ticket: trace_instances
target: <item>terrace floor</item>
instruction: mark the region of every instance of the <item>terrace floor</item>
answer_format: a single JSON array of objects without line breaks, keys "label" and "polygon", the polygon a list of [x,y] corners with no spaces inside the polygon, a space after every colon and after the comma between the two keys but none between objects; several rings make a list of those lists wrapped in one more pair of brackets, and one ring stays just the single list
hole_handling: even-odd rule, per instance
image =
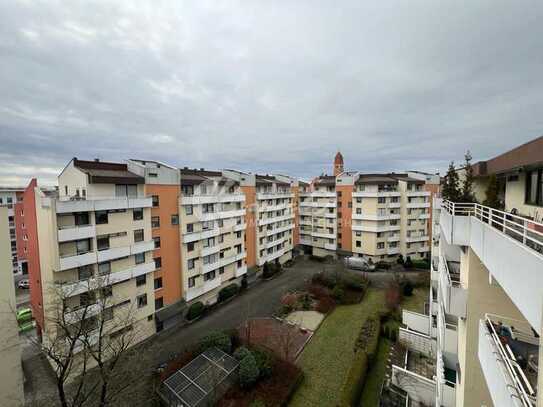
[{"label": "terrace floor", "polygon": [[417,352],[412,351],[408,351],[407,366],[407,370],[415,373],[428,379],[433,380],[436,373],[435,361]]}]

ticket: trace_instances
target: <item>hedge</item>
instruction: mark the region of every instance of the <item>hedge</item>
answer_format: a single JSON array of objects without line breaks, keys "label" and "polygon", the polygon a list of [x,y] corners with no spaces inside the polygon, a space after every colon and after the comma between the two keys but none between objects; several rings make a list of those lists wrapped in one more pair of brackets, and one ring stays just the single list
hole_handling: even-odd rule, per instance
[{"label": "hedge", "polygon": [[205,307],[203,303],[199,301],[190,305],[186,317],[189,321],[197,318],[202,315],[205,309]]},{"label": "hedge", "polygon": [[369,317],[362,327],[359,336],[355,345],[355,351],[353,357],[353,362],[349,371],[346,382],[344,384],[341,393],[342,406],[358,406],[364,386],[367,372],[375,356],[378,345],[380,330],[380,320],[375,317]]},{"label": "hedge", "polygon": [[428,261],[424,260],[413,260],[412,262],[412,266],[415,268],[426,269],[430,269],[430,264]]},{"label": "hedge", "polygon": [[225,333],[216,331],[209,334],[200,339],[199,348],[201,352],[213,347],[217,347],[226,353],[230,353],[232,346],[230,337]]},{"label": "hedge", "polygon": [[233,283],[225,287],[219,291],[218,296],[218,302],[222,302],[236,295],[239,291],[239,287],[238,285]]},{"label": "hedge", "polygon": [[259,377],[259,371],[257,363],[255,358],[252,353],[249,352],[240,362],[239,367],[239,374],[240,386],[245,389],[252,387],[255,384]]}]

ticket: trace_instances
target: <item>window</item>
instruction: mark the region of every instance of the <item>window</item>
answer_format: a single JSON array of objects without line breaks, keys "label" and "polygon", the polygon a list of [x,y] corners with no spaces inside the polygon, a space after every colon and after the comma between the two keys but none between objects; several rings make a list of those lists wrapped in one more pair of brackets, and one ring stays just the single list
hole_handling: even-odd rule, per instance
[{"label": "window", "polygon": [[176,214],[172,215],[171,216],[171,225],[179,225],[179,216]]},{"label": "window", "polygon": [[138,253],[134,255],[135,260],[135,264],[140,264],[145,262],[145,254],[144,252],[142,253]]},{"label": "window", "polygon": [[137,307],[140,308],[145,307],[147,304],[147,294],[143,294],[136,297],[137,303]]},{"label": "window", "polygon": [[159,310],[159,309],[163,308],[164,304],[163,303],[163,298],[161,297],[155,299],[155,310]]},{"label": "window", "polygon": [[133,209],[133,219],[134,221],[143,220],[143,208],[137,208]]},{"label": "window", "polygon": [[342,197],[342,192],[340,191],[337,192],[337,197],[340,198]]},{"label": "window", "polygon": [[102,298],[107,298],[112,296],[112,286],[106,286],[101,289],[101,292]]},{"label": "window", "polygon": [[156,290],[162,288],[163,286],[162,278],[160,277],[154,279],[154,289]]},{"label": "window", "polygon": [[357,239],[356,243],[356,247],[361,247],[361,241],[358,241]]},{"label": "window", "polygon": [[359,237],[361,236],[361,232],[360,231],[356,231],[356,236]]},{"label": "window", "polygon": [[153,216],[151,219],[151,224],[152,228],[159,228],[160,226],[160,217],[158,216]]},{"label": "window", "polygon": [[111,271],[111,263],[109,262],[98,263],[98,272],[100,275],[109,274]]},{"label": "window", "polygon": [[100,236],[102,237],[97,237],[97,249],[98,251],[105,250],[109,249],[109,236]]},{"label": "window", "polygon": [[137,229],[139,230],[134,230],[134,241],[136,242],[140,242],[144,240],[144,229]]},{"label": "window", "polygon": [[137,185],[115,185],[115,195],[118,197],[137,197]]},{"label": "window", "polygon": [[190,277],[188,280],[188,287],[191,288],[195,286],[196,277]]},{"label": "window", "polygon": [[90,225],[89,224],[89,216],[87,212],[82,212],[84,213],[78,213],[74,214],[75,225],[78,226]]},{"label": "window", "polygon": [[108,222],[108,215],[107,211],[96,211],[95,215],[96,217],[96,224],[107,224]]},{"label": "window", "polygon": [[194,269],[195,265],[195,263],[194,259],[189,259],[187,263],[188,268],[189,270]]},{"label": "window", "polygon": [[191,205],[186,205],[184,206],[185,210],[185,214],[188,215],[192,215],[193,213],[193,206]]},{"label": "window", "polygon": [[526,173],[526,190],[525,203],[531,205],[543,206],[543,169],[531,171]]},{"label": "window", "polygon": [[213,213],[214,211],[214,204],[203,204],[202,207],[202,213]]},{"label": "window", "polygon": [[136,279],[136,286],[141,286],[146,284],[146,276],[144,273],[143,275],[137,276]]},{"label": "window", "polygon": [[187,251],[189,252],[194,251],[195,246],[195,242],[189,242],[187,245]]},{"label": "window", "polygon": [[92,277],[93,272],[92,270],[92,266],[83,266],[78,268],[78,279],[81,280],[85,280],[91,277]]},{"label": "window", "polygon": [[356,202],[358,203],[362,203],[362,198],[356,198]]},{"label": "window", "polygon": [[194,193],[194,189],[193,185],[182,185],[181,189],[182,191],[182,195],[185,196],[192,196]]},{"label": "window", "polygon": [[152,195],[152,206],[154,207],[158,207],[159,205],[159,196],[157,195]]},{"label": "window", "polygon": [[[88,253],[90,250],[90,240],[88,239],[84,239],[86,240],[82,240],[76,241],[76,250],[77,254],[81,254]],[[13,245],[13,243],[17,244],[15,242],[11,242]]]},{"label": "window", "polygon": [[383,204],[381,203],[386,203],[386,198],[384,197],[378,197],[378,203]]},{"label": "window", "polygon": [[155,237],[153,238],[154,244],[154,248],[160,248],[161,246],[161,244],[160,237]]},{"label": "window", "polygon": [[215,270],[209,272],[204,274],[204,281],[209,281],[215,279],[216,275],[215,274]]},{"label": "window", "polygon": [[224,267],[220,267],[219,270],[219,274],[223,274],[224,272]]},{"label": "window", "polygon": [[104,309],[102,312],[102,318],[104,321],[108,321],[112,319],[113,319],[113,307],[111,307]]},{"label": "window", "polygon": [[349,201],[348,204],[348,208],[352,208],[352,201]]},{"label": "window", "polygon": [[377,244],[377,249],[384,249],[385,244],[383,243],[385,242],[380,242],[378,243]]},{"label": "window", "polygon": [[195,224],[189,223],[186,225],[187,233],[193,233],[194,229],[194,225]]},{"label": "window", "polygon": [[362,214],[362,212],[361,208],[356,208],[356,214]]}]

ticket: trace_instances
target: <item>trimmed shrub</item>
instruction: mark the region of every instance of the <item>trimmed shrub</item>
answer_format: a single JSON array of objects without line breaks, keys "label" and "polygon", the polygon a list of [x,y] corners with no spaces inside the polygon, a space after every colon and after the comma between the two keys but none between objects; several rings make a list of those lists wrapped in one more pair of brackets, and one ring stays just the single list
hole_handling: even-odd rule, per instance
[{"label": "trimmed shrub", "polygon": [[414,268],[425,269],[430,269],[430,263],[426,260],[414,260],[413,259],[412,264]]},{"label": "trimmed shrub", "polygon": [[248,287],[248,282],[247,277],[245,274],[242,278],[241,283],[241,290],[246,290]]},{"label": "trimmed shrub", "polygon": [[240,361],[246,356],[251,354],[251,351],[245,347],[243,345],[236,349],[237,350],[233,353],[233,357],[237,360]]},{"label": "trimmed shrub", "polygon": [[335,306],[335,303],[333,299],[329,297],[323,297],[319,299],[315,310],[318,312],[325,314],[329,313]]},{"label": "trimmed shrub", "polygon": [[239,370],[239,375],[240,385],[242,388],[247,389],[251,387],[255,384],[259,377],[259,370],[257,365],[256,360],[252,353],[251,352],[240,361]]},{"label": "trimmed shrub", "polygon": [[354,354],[350,370],[341,391],[341,406],[358,406],[362,393],[368,368],[368,358],[365,352],[359,351]]},{"label": "trimmed shrub", "polygon": [[202,315],[205,309],[205,307],[203,303],[199,301],[190,305],[190,306],[187,312],[186,318],[190,321],[195,319]]},{"label": "trimmed shrub", "polygon": [[409,281],[407,281],[403,286],[403,295],[406,296],[412,296],[414,288],[412,283]]},{"label": "trimmed shrub", "polygon": [[312,304],[312,300],[310,295],[306,291],[299,296],[298,300],[302,310],[307,310],[311,309]]},{"label": "trimmed shrub", "polygon": [[332,296],[336,301],[341,302],[343,299],[345,295],[345,292],[341,286],[337,285],[332,289]]},{"label": "trimmed shrub", "polygon": [[219,291],[218,296],[218,302],[222,302],[236,295],[239,291],[239,286],[236,284],[230,284]]},{"label": "trimmed shrub", "polygon": [[397,260],[397,263],[401,265],[404,265],[404,260],[403,255],[400,254]]},{"label": "trimmed shrub", "polygon": [[277,268],[272,264],[271,266],[268,262],[264,263],[262,276],[265,280],[266,279],[273,277],[277,272]]},{"label": "trimmed shrub", "polygon": [[259,371],[259,378],[267,378],[272,375],[273,367],[273,363],[272,358],[267,352],[257,349],[252,352],[257,364]]},{"label": "trimmed shrub", "polygon": [[231,340],[227,333],[220,332],[216,331],[209,334],[200,339],[199,348],[201,352],[202,352],[212,347],[216,347],[227,353],[231,353]]}]

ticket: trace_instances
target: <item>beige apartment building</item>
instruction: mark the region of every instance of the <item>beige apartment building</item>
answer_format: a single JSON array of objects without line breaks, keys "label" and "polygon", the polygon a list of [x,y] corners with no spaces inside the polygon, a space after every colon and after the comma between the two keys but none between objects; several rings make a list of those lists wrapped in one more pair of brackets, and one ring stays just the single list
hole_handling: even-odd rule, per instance
[{"label": "beige apartment building", "polygon": [[8,219],[8,207],[0,207],[0,327],[0,360],[2,361],[0,365],[0,405],[7,406],[20,407],[24,405],[23,379],[23,374],[21,360],[21,352],[18,328],[15,311],[16,307],[15,292],[12,274],[11,249]]},{"label": "beige apartment building", "polygon": [[[126,164],[79,160],[74,157],[58,177],[59,194],[44,195],[34,180],[24,193],[25,217],[29,223],[29,230],[31,266],[31,302],[39,333],[46,344],[60,334],[57,321],[60,312],[64,312],[63,319],[92,328],[102,318],[106,320],[106,333],[111,338],[127,330],[134,331],[137,343],[155,332],[153,317],[154,313],[153,274],[155,267],[152,254],[157,244],[151,236],[151,213],[152,199],[144,196],[144,178],[128,170]],[[126,315],[129,325],[118,323],[120,315]]]},{"label": "beige apartment building", "polygon": [[223,175],[222,171],[212,171],[183,168],[180,172],[181,192],[179,203],[181,242],[182,276],[184,297],[187,302],[200,301],[209,304],[216,302],[219,291],[228,285],[234,283],[239,283],[247,271],[245,241],[246,224],[245,219],[245,196],[238,181]]},{"label": "beige apartment building", "polygon": [[313,180],[312,185],[304,185],[300,192],[299,205],[300,244],[311,247],[313,255],[322,257],[336,254],[338,233],[337,218],[336,176],[320,176]]},{"label": "beige apartment building", "polygon": [[433,217],[439,216],[439,242],[432,252],[432,284],[429,294],[429,313],[423,314],[403,311],[403,322],[408,327],[400,329],[400,341],[407,345],[406,365],[393,366],[392,383],[403,391],[411,403],[445,406],[463,406],[530,407],[541,406],[542,376],[539,372],[543,309],[543,293],[541,275],[543,268],[543,223],[540,218],[543,211],[543,138],[538,138],[492,159],[475,164],[475,196],[484,202],[491,176],[496,176],[500,187],[501,208],[492,208],[476,203],[455,203],[444,200],[440,209],[434,209]]}]

